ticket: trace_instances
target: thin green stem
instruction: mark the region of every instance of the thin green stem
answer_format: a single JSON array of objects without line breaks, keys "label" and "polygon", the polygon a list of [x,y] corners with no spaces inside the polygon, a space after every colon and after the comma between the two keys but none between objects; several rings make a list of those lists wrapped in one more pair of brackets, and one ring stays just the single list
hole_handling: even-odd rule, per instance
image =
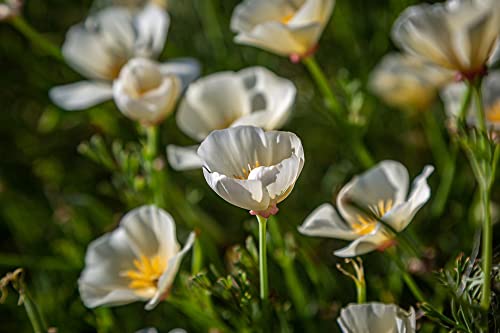
[{"label": "thin green stem", "polygon": [[267,228],[266,230],[267,223],[267,219],[258,215],[257,214],[257,218],[259,225],[259,261],[260,283],[260,296],[262,300],[267,300],[269,295],[268,284],[267,259]]},{"label": "thin green stem", "polygon": [[366,284],[363,280],[363,282],[355,282],[357,294],[357,302],[358,304],[362,304],[366,303]]},{"label": "thin green stem", "polygon": [[16,16],[9,20],[13,27],[14,27],[28,39],[32,43],[38,46],[48,54],[56,59],[65,62],[61,52],[59,48],[33,28],[22,16]]},{"label": "thin green stem", "polygon": [[463,125],[465,121],[466,115],[467,117],[467,112],[469,109],[470,104],[472,95],[473,88],[471,83],[466,81],[467,82],[465,82],[467,86],[466,91],[462,99],[462,101],[457,120],[458,124],[457,128],[461,128]]},{"label": "thin green stem", "polygon": [[478,123],[479,128],[482,133],[487,134],[487,128],[486,117],[483,103],[482,96],[481,82],[472,85],[474,94],[476,105],[478,121],[479,125]]},{"label": "thin green stem", "polygon": [[431,208],[431,215],[434,217],[438,217],[442,215],[446,205],[450,193],[454,178],[456,170],[456,164],[458,153],[458,146],[455,141],[452,145],[451,150],[443,168],[441,174],[441,179],[440,183],[436,192],[435,198]]},{"label": "thin green stem", "polygon": [[146,141],[144,153],[145,167],[147,173],[148,179],[148,183],[151,194],[152,195],[151,202],[159,207],[163,207],[164,203],[163,197],[161,189],[161,183],[160,176],[157,170],[155,170],[154,163],[158,153],[159,128],[156,126],[148,126],[145,128],[146,132]]},{"label": "thin green stem", "polygon": [[368,168],[372,167],[375,163],[374,159],[373,158],[364,144],[361,137],[357,137],[352,140],[354,150],[359,161],[362,164],[364,168]]},{"label": "thin green stem", "polygon": [[422,303],[426,302],[425,297],[424,297],[422,292],[416,283],[413,278],[407,271],[404,264],[401,259],[395,252],[391,251],[385,251],[387,252],[389,257],[396,265],[400,270],[403,276],[403,279],[407,286],[418,301]]},{"label": "thin green stem", "polygon": [[423,126],[427,139],[429,145],[433,154],[435,160],[439,171],[442,173],[444,172],[446,161],[450,159],[450,154],[448,149],[447,144],[443,136],[441,130],[441,126],[437,122],[433,112],[423,112]]},{"label": "thin green stem", "polygon": [[493,242],[493,230],[491,217],[490,198],[490,189],[483,189],[482,192],[481,199],[483,210],[483,216],[482,247],[482,268],[484,276],[481,297],[481,307],[485,310],[489,309],[491,298],[491,278],[492,264]]},{"label": "thin green stem", "polygon": [[33,329],[35,333],[42,333],[47,332],[47,325],[36,304],[29,293],[23,280],[22,279],[18,281],[19,286],[17,288],[29,319],[32,325]]},{"label": "thin green stem", "polygon": [[340,106],[335,96],[325,75],[323,71],[317,62],[314,56],[310,56],[303,59],[302,60],[304,64],[310,73],[320,91],[325,99],[327,103],[328,109],[332,111],[336,116],[339,116],[341,112]]}]

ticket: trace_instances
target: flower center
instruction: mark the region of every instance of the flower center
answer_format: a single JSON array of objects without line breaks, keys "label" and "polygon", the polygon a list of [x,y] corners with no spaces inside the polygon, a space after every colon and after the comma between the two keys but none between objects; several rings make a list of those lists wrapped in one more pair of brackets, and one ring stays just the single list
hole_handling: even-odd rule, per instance
[{"label": "flower center", "polygon": [[133,289],[148,289],[157,287],[157,283],[159,279],[165,270],[167,265],[163,259],[159,256],[155,256],[151,258],[143,255],[138,259],[134,260],[135,269],[132,269],[125,272],[124,275],[130,279],[129,287]]},{"label": "flower center", "polygon": [[234,175],[232,176],[236,179],[244,180],[248,179],[249,176],[252,170],[261,166],[260,162],[257,159],[254,164],[247,164],[247,168],[243,167],[241,169],[243,175]]},{"label": "flower center", "polygon": [[[361,236],[369,234],[374,231],[377,225],[378,221],[375,217],[369,217],[365,215],[357,214],[357,220],[351,226],[354,232]],[[386,201],[380,199],[377,204],[369,206],[370,211],[377,217],[379,218],[383,217],[386,213],[392,209],[393,205],[393,201],[394,200],[390,199]]]},{"label": "flower center", "polygon": [[289,13],[282,17],[280,21],[281,23],[285,24],[285,25],[289,23],[295,15],[295,13],[293,12],[291,13]]},{"label": "flower center", "polygon": [[500,101],[499,99],[493,106],[488,109],[486,113],[486,117],[489,122],[495,123],[500,122]]}]

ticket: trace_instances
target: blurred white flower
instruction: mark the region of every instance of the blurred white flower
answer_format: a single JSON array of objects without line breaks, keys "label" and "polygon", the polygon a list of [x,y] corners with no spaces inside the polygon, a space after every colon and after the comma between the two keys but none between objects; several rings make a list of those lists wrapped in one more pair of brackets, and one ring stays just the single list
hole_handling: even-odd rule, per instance
[{"label": "blurred white flower", "polygon": [[144,309],[151,310],[168,294],[178,270],[183,257],[192,246],[195,238],[192,232],[182,250],[176,238],[175,223],[171,216],[166,212],[154,206],[143,206],[133,210],[123,217],[118,228],[92,242],[88,247],[85,260],[85,267],[78,281],[81,298],[87,307],[92,308],[103,305],[112,306],[122,305],[137,301],[148,301]]},{"label": "blurred white flower", "polygon": [[[187,135],[197,141],[202,141],[213,130],[242,125],[250,125],[262,128],[266,130],[280,129],[289,118],[295,100],[296,92],[295,85],[290,81],[280,77],[263,67],[251,67],[237,72],[219,72],[200,79],[190,85],[179,107],[176,118],[179,128]],[[184,170],[200,168],[203,164],[196,153],[197,146],[181,147],[169,144],[167,151],[170,165],[177,170]]]},{"label": "blurred white flower", "polygon": [[434,65],[417,57],[401,54],[393,53],[385,56],[374,70],[371,76],[369,85],[371,90],[389,105],[404,109],[411,109],[424,110],[430,106],[435,99],[440,88],[453,80],[454,76],[453,72]]},{"label": "blurred white flower", "polygon": [[415,312],[412,307],[408,312],[392,304],[370,303],[364,304],[351,304],[341,310],[340,316],[337,321],[343,333],[412,333],[416,332],[416,323]]},{"label": "blurred white flower", "polygon": [[21,11],[24,4],[24,0],[7,0],[3,3],[0,3],[0,21],[6,20],[12,18],[21,14]]},{"label": "blurred white flower", "polygon": [[159,124],[172,112],[181,93],[181,80],[174,74],[162,71],[161,65],[151,60],[142,58],[136,58],[129,61],[122,69],[118,78],[114,81],[113,88],[114,98],[115,102],[122,113],[129,118],[140,122],[147,125],[152,125]]},{"label": "blurred white flower", "polygon": [[231,29],[236,33],[235,42],[258,47],[283,56],[304,56],[314,49],[321,35],[331,16],[335,4],[335,0],[245,0],[234,9],[231,21]]},{"label": "blurred white flower", "polygon": [[334,252],[335,255],[342,257],[352,257],[364,254],[377,249],[382,249],[391,243],[392,236],[380,220],[384,221],[396,231],[400,232],[406,228],[420,208],[427,202],[430,197],[431,192],[426,180],[435,169],[431,166],[426,166],[421,174],[414,180],[412,189],[408,196],[409,182],[409,176],[406,167],[395,161],[382,161],[370,170],[354,178],[342,188],[337,197],[337,205],[338,213],[332,205],[328,203],[322,205],[309,215],[299,230],[304,235],[335,238],[353,241],[345,248]]},{"label": "blurred white flower", "polygon": [[407,8],[400,16],[393,27],[392,35],[395,42],[404,50],[409,53],[423,58],[445,68],[459,72],[463,78],[472,78],[476,75],[483,73],[488,62],[497,44],[500,33],[500,2],[496,0],[449,0],[443,3],[433,4],[421,4]]},{"label": "blurred white flower", "polygon": [[[500,130],[500,71],[494,71],[484,78],[482,86],[482,90],[483,104],[485,108],[486,121],[488,126],[496,130]],[[459,116],[462,100],[467,88],[465,83],[459,82],[444,88],[441,94],[448,116],[453,119]],[[477,125],[477,99],[474,94],[466,115],[468,123],[472,125]]]},{"label": "blurred white flower", "polygon": [[149,4],[152,3],[159,6],[163,8],[167,8],[168,0],[95,0],[93,3],[92,9],[101,9],[105,7],[112,6],[125,6],[131,9],[140,9]]},{"label": "blurred white flower", "polygon": [[[50,92],[50,96],[53,102],[62,108],[68,110],[82,110],[111,99],[113,95],[113,81],[118,78],[122,68],[130,59],[139,57],[154,59],[160,54],[164,47],[170,20],[165,10],[151,3],[138,12],[132,12],[126,7],[113,6],[102,10],[89,17],[82,23],[76,25],[69,29],[62,49],[63,55],[68,64],[88,80],[53,88]],[[163,65],[177,68],[171,68],[169,72],[179,72],[183,81],[193,80],[199,73],[199,65],[195,60],[187,59],[178,59]]]},{"label": "blurred white flower", "polygon": [[250,214],[268,217],[278,212],[277,204],[284,200],[291,192],[302,170],[304,163],[304,153],[300,139],[295,134],[288,132],[275,131],[265,132],[260,128],[249,126],[239,126],[221,130],[213,131],[201,144],[198,150],[198,154],[204,163],[203,170],[205,178],[210,187],[220,196],[228,202],[239,207],[250,210]]},{"label": "blurred white flower", "polygon": [[[147,328],[138,331],[135,333],[158,333],[158,330],[155,328]],[[186,333],[188,332],[183,329],[178,328],[171,330],[170,329],[169,333]]]}]

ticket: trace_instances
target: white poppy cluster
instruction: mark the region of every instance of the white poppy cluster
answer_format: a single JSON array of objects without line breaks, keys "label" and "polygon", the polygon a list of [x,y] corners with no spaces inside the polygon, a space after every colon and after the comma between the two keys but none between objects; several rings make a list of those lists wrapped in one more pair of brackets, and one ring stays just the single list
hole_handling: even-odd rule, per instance
[{"label": "white poppy cluster", "polygon": [[[295,133],[279,131],[290,117],[298,90],[293,83],[262,67],[214,73],[195,80],[200,75],[200,65],[190,57],[160,64],[157,59],[164,48],[170,18],[163,8],[149,2],[142,9],[131,11],[118,5],[103,9],[69,30],[63,48],[63,54],[68,63],[88,80],[51,89],[50,96],[56,104],[68,110],[81,110],[111,99],[125,116],[148,126],[158,125],[178,107],[176,121],[180,130],[199,144],[187,147],[168,145],[167,152],[169,163],[176,170],[201,169],[210,188],[227,202],[265,219],[279,212],[278,205],[290,195],[304,167],[305,155],[301,140]],[[393,28],[393,40],[405,53],[387,55],[374,72],[370,87],[390,105],[420,109],[428,108],[440,89],[448,85],[442,93],[449,114],[456,116],[465,87],[463,83],[450,84],[454,78],[470,79],[483,73],[493,57],[500,35],[500,2],[493,0],[450,0],[434,5],[424,4],[410,7],[400,16]],[[125,215],[116,230],[99,238],[89,245],[79,284],[82,299],[87,307],[122,305],[138,300],[147,302],[146,309],[150,310],[168,295],[183,257],[193,244],[195,237],[192,233],[181,250],[177,240],[174,220],[168,213],[155,206],[142,206]],[[427,180],[435,168],[427,165],[411,184],[408,169],[398,161],[385,160],[349,181],[339,192],[335,206],[325,203],[312,212],[298,229],[304,235],[342,239],[352,243],[333,253],[340,257],[355,257],[390,246],[400,232],[404,231],[432,195]],[[234,11],[231,23],[237,43],[256,46],[283,56],[306,57],[315,47],[334,9],[335,0],[244,0]],[[395,305],[370,303],[348,306],[342,310],[338,322],[343,332],[393,332],[408,333],[416,331],[415,310],[404,311]],[[500,75],[497,71],[488,77],[483,88],[488,121],[500,127]],[[474,122],[476,111],[471,106],[469,121]]]},{"label": "white poppy cluster", "polygon": [[[401,54],[391,54],[383,58],[373,73],[370,84],[371,90],[390,105],[400,108],[423,110],[429,108],[440,90],[447,110],[451,117],[457,117],[460,102],[457,102],[457,93],[465,91],[465,83],[456,81],[469,81],[486,73],[488,69],[500,56],[499,42],[500,34],[500,2],[493,0],[449,0],[442,3],[417,5],[409,7],[399,17],[393,27],[392,40],[405,52]],[[493,98],[488,98],[487,113],[491,124],[497,123]],[[493,83],[488,83],[483,88],[485,95],[494,96],[497,86]],[[476,112],[471,110],[469,120],[474,121]],[[495,78],[488,81],[496,82]],[[491,76],[497,76],[495,71]]]}]

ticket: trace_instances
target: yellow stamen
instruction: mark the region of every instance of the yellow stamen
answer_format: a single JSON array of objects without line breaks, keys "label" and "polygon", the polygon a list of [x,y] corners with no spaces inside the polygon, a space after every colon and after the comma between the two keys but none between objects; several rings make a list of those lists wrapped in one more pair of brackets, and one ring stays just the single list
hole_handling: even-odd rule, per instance
[{"label": "yellow stamen", "polygon": [[[356,216],[357,222],[350,224],[354,232],[361,236],[369,234],[374,231],[377,225],[378,221],[376,218],[363,215],[359,214]],[[388,201],[381,200],[375,205],[370,206],[369,208],[373,213],[376,217],[381,218],[392,209],[393,205],[393,199],[386,200]]]},{"label": "yellow stamen", "polygon": [[500,100],[497,101],[497,102],[486,111],[486,117],[489,122],[495,123],[499,123],[500,121]]},{"label": "yellow stamen", "polygon": [[261,166],[260,162],[257,159],[253,165],[252,165],[249,163],[246,168],[244,167],[241,168],[242,174],[244,175],[233,175],[233,177],[237,179],[244,180],[248,179],[249,175],[253,169],[257,168]]},{"label": "yellow stamen", "polygon": [[133,289],[148,289],[157,287],[157,283],[159,279],[165,270],[167,265],[165,261],[159,256],[155,256],[151,258],[143,255],[138,259],[134,260],[133,264],[134,264],[135,269],[129,270],[122,274],[130,279],[129,287]]},{"label": "yellow stamen", "polygon": [[281,23],[286,24],[288,24],[292,19],[295,15],[295,13],[291,13],[286,15],[281,19]]}]

